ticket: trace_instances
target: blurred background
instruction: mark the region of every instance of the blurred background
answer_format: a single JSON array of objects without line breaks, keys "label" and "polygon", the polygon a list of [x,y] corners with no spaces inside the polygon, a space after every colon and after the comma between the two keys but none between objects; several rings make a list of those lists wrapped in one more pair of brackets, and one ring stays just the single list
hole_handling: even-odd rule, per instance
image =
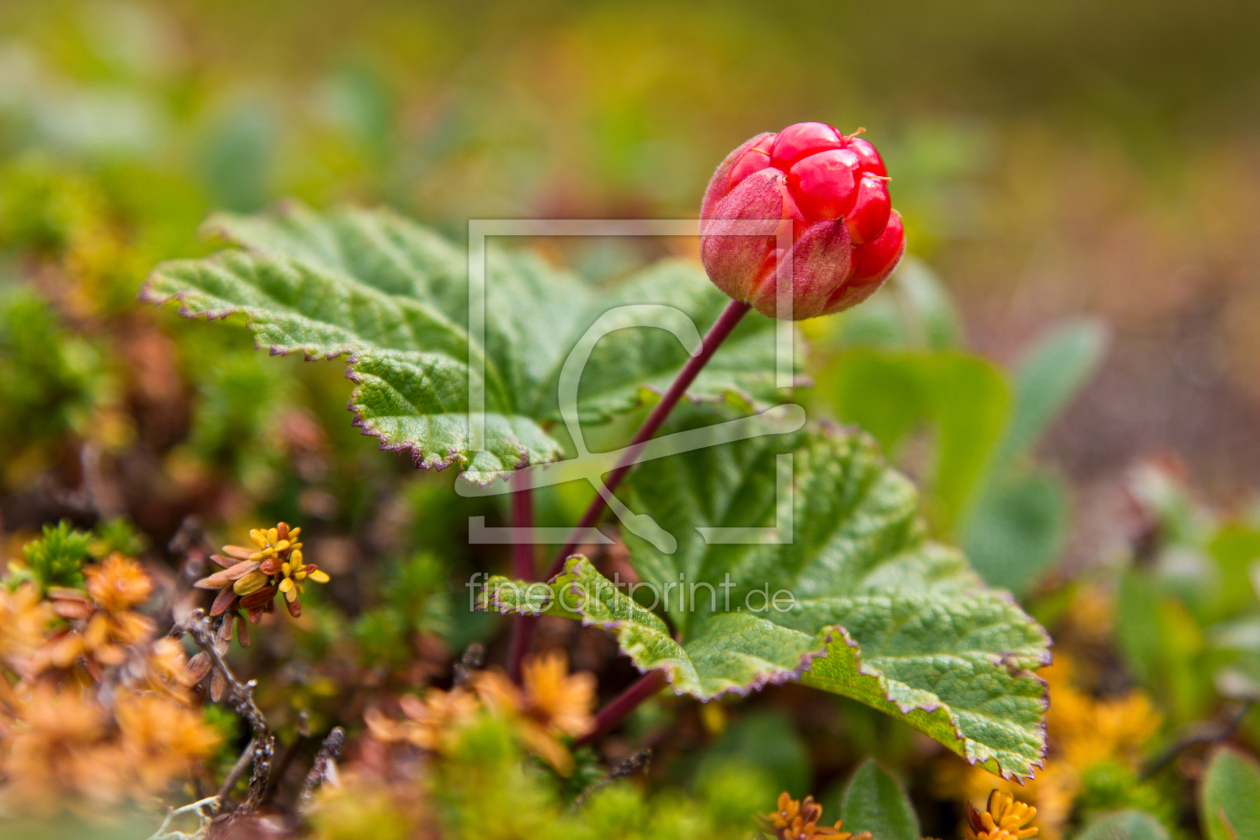
[{"label": "blurred background", "polygon": [[[809,119],[865,132],[885,155],[914,261],[865,314],[804,327],[814,344],[815,407],[864,423],[910,472],[929,469],[902,419],[863,414],[861,348],[959,351],[979,365],[977,394],[992,385],[995,418],[938,407],[923,410],[960,452],[979,439],[965,489],[927,482],[935,530],[962,539],[989,579],[1028,593],[1054,565],[1074,574],[1119,556],[1140,564],[1153,521],[1206,557],[1218,525],[1202,525],[1198,503],[1228,522],[1250,518],[1260,469],[1260,5],[1243,2],[895,2],[891,3],[429,2],[326,0],[95,2],[5,0],[0,6],[0,529],[12,557],[41,525],[65,517],[84,527],[125,517],[157,552],[191,515],[224,532],[282,518],[303,523],[319,565],[332,571],[363,657],[396,660],[385,613],[358,612],[385,572],[345,576],[355,558],[444,549],[464,538],[445,475],[422,477],[349,427],[342,364],[310,365],[253,352],[245,329],[209,327],[133,301],[142,279],[159,260],[211,253],[196,229],[210,209],[253,211],[290,196],[316,207],[387,204],[461,241],[470,217],[694,218],[708,177],[727,152],[753,134]],[[537,243],[595,282],[610,282],[663,253],[695,258],[696,241]],[[1143,672],[1140,627],[1123,655],[1147,689],[1202,682],[1169,716],[1179,722],[1206,714],[1215,698],[1196,651]],[[1036,568],[1011,571],[985,562],[1012,544],[982,532],[977,511],[1034,520]],[[940,302],[948,339],[905,343],[879,322],[891,305]],[[1004,411],[1048,383],[1063,397],[1013,443]],[[1051,497],[999,493],[1018,484],[994,460],[1024,458],[1032,445]],[[487,619],[454,610],[435,619],[450,651],[486,634]],[[542,499],[542,515],[571,522],[583,499]],[[312,704],[324,685],[295,673],[280,680]],[[1024,364],[1045,335],[1069,348]],[[1068,602],[1049,595],[1037,615],[1050,624]],[[346,629],[334,622],[314,628],[328,644]],[[1076,380],[1055,386],[1055,369],[1075,366]],[[1198,530],[1167,527],[1184,513]],[[1210,610],[1193,619],[1206,626],[1224,615]],[[1177,566],[1159,584],[1176,588]]]},{"label": "blurred background", "polygon": [[[320,207],[339,202],[387,203],[459,237],[469,217],[694,216],[707,178],[727,151],[754,133],[810,118],[868,132],[890,162],[894,203],[908,220],[911,252],[931,262],[960,304],[969,345],[1003,360],[1015,357],[1038,328],[1067,313],[1103,316],[1114,337],[1102,371],[1047,442],[1046,454],[1086,490],[1151,451],[1179,456],[1207,492],[1228,499],[1260,477],[1260,244],[1254,224],[1260,200],[1260,52],[1254,48],[1260,9],[1246,2],[1057,2],[1018,7],[996,2],[858,4],[636,3],[187,2],[77,2],[8,0],[0,11],[0,241],[11,264],[27,243],[53,248],[80,214],[95,219],[90,242],[73,244],[85,271],[107,273],[81,306],[123,308],[147,270],[161,258],[190,255],[196,224],[211,207],[252,210],[291,195]],[[639,259],[610,242],[596,260],[603,269]],[[125,266],[101,252],[124,249]],[[693,242],[668,246],[689,254]]]}]

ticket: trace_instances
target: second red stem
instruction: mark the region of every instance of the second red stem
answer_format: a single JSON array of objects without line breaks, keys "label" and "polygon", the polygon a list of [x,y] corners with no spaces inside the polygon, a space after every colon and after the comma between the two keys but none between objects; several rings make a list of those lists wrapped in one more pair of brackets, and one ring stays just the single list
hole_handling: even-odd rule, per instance
[{"label": "second red stem", "polygon": [[[508,660],[508,674],[513,681],[520,683],[523,661],[531,642],[538,616],[520,615],[514,620]],[[515,490],[511,495],[512,524],[515,529],[533,528],[532,490],[528,483],[528,471],[518,471],[513,479]],[[518,533],[513,546],[513,567],[516,578],[529,583],[536,579],[536,564],[533,544]]]},{"label": "second red stem", "polygon": [[647,673],[630,686],[598,712],[590,730],[578,739],[577,746],[586,746],[613,729],[644,701],[654,696],[662,690],[666,684],[665,671],[657,669]]}]

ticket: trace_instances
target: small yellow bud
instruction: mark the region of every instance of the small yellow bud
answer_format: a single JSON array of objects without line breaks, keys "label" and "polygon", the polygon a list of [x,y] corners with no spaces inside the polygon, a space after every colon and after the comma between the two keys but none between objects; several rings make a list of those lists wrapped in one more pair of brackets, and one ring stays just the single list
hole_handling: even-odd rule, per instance
[{"label": "small yellow bud", "polygon": [[258,570],[254,570],[237,580],[233,585],[233,591],[238,595],[245,596],[253,593],[263,588],[267,580],[267,576]]}]

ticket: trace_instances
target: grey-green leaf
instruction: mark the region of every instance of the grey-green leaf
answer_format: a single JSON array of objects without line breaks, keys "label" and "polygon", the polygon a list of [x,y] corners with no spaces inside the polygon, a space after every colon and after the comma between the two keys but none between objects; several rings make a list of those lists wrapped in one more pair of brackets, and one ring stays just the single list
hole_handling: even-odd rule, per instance
[{"label": "grey-green leaf", "polygon": [[1022,458],[1064,409],[1098,366],[1106,349],[1107,337],[1105,329],[1096,321],[1082,320],[1067,323],[1057,327],[1034,346],[1016,367],[1014,412],[995,459],[998,464]]},{"label": "grey-green leaf", "polygon": [[867,831],[880,840],[920,840],[921,835],[917,816],[902,786],[872,759],[868,759],[857,769],[847,785],[841,803],[841,816],[844,830],[853,833]]},{"label": "grey-green leaf", "polygon": [[1217,752],[1209,764],[1201,789],[1200,817],[1203,830],[1209,840],[1249,840],[1260,837],[1260,765],[1254,759],[1231,747],[1224,747]]},{"label": "grey-green leaf", "polygon": [[962,535],[962,543],[974,567],[992,585],[1007,588],[1022,596],[1057,561],[1066,543],[1070,519],[1067,491],[1062,481],[1053,475],[1038,472],[1022,475],[1005,472],[988,483],[973,507]]},{"label": "grey-green leaf", "polygon": [[1146,812],[1135,810],[1125,810],[1102,815],[1092,820],[1080,834],[1076,836],[1076,840],[1168,840],[1169,834],[1162,824],[1155,818]]}]

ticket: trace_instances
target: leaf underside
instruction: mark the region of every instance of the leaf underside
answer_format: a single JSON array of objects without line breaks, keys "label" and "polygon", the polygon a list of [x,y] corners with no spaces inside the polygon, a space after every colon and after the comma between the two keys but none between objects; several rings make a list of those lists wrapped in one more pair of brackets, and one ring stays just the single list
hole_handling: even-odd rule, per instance
[{"label": "leaf underside", "polygon": [[[677,551],[668,555],[630,533],[625,534],[636,571],[660,598],[670,592],[664,617],[639,604],[624,582],[608,581],[585,558],[573,558],[554,582],[526,585],[495,577],[486,589],[486,606],[502,611],[563,616],[609,629],[639,670],[664,669],[675,692],[706,700],[794,681],[853,698],[898,717],[968,759],[1006,777],[1030,777],[1045,751],[1046,684],[1032,672],[1049,663],[1048,636],[1003,592],[986,589],[959,552],[927,541],[916,511],[916,494],[907,480],[886,466],[869,437],[810,427],[800,434],[724,445],[641,465],[631,481],[628,505],[635,513],[650,515],[679,541]],[[791,454],[793,537],[791,544],[709,545],[691,525],[735,527],[773,523],[776,505],[790,504],[774,490],[777,455]]]},{"label": "leaf underside", "polygon": [[[389,211],[343,209],[321,215],[293,202],[269,213],[250,216],[217,214],[206,223],[205,231],[238,247],[204,259],[169,261],[158,266],[144,284],[139,297],[154,303],[180,300],[182,315],[215,318],[245,315],[258,345],[276,354],[301,353],[308,359],[348,356],[354,388],[349,407],[364,433],[380,438],[382,448],[410,453],[420,468],[458,467],[468,480],[485,483],[513,468],[559,459],[563,446],[547,429],[561,418],[557,388],[561,366],[591,324],[614,307],[636,304],[664,305],[680,312],[703,335],[729,301],[694,264],[672,261],[648,268],[611,292],[597,290],[529,252],[487,248],[483,338],[470,338],[468,256],[433,232]],[[577,409],[582,422],[599,422],[641,405],[647,391],[663,392],[688,356],[688,350],[667,330],[638,327],[614,331],[599,340],[582,372]],[[731,399],[746,406],[778,401],[774,386],[774,328],[771,320],[750,315],[724,345],[687,394],[693,400]],[[469,416],[470,390],[484,394],[484,445],[474,449]]]}]

